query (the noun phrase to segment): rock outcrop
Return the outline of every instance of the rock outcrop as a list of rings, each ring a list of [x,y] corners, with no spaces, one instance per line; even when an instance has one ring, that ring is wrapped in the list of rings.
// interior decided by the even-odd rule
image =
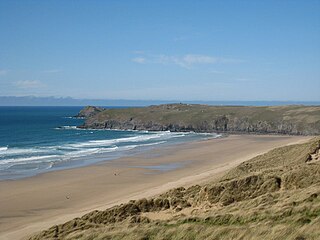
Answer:
[[[320,135],[320,106],[279,106],[263,107],[241,106],[214,106],[200,105],[178,104],[167,104],[165,105],[153,106],[142,108],[111,109],[95,109],[92,107],[87,107],[78,114],[87,118],[85,124],[79,127],[83,128],[112,129],[146,130],[155,131],[170,131],[174,132],[181,131],[208,132],[245,133],[270,134],[309,135]]]
[[[88,118],[93,116],[103,111],[104,110],[105,110],[104,108],[92,106],[88,106],[86,107],[79,112],[75,117],[80,118]]]

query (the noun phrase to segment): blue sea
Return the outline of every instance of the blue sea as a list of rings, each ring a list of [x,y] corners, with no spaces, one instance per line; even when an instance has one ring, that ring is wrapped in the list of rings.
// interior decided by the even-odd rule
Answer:
[[[77,129],[77,127],[83,123],[84,119],[78,119],[73,117],[80,111],[82,107],[0,107],[0,180],[21,178],[36,175],[40,173],[56,170],[84,166],[135,154],[157,147],[198,140],[219,137],[215,134],[180,133],[162,132],[132,131],[114,130],[89,130]]]

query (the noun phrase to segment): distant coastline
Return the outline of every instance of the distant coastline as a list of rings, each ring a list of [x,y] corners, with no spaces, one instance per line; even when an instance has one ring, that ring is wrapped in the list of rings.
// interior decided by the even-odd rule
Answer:
[[[133,107],[154,105],[174,103],[181,102],[188,104],[205,104],[210,105],[233,106],[268,106],[291,105],[304,105],[308,106],[313,105],[318,106],[320,105],[320,101],[282,101],[278,100],[274,101],[262,101],[264,100],[256,101],[230,100],[226,101],[221,100],[215,101],[184,100],[175,99],[169,100],[149,100],[117,99],[80,99],[68,97],[46,97],[24,96],[0,96],[0,106],[88,106],[86,105],[102,106]]]

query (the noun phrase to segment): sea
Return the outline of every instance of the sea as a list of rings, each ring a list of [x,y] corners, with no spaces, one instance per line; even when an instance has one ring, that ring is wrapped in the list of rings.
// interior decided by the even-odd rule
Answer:
[[[50,171],[84,166],[117,159],[121,157],[134,155],[145,151],[149,151],[154,148],[187,142],[220,137],[220,135],[213,133],[173,132],[159,132],[137,131],[80,129],[76,127],[83,124],[84,120],[74,117],[83,107],[9,107],[0,107],[0,180],[16,179],[33,176],[39,174]]]

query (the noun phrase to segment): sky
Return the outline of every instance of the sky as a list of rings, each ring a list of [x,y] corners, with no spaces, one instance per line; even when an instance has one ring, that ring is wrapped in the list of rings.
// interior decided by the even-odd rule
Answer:
[[[178,100],[201,100],[205,101],[228,100],[255,101],[259,100],[302,101],[320,101],[320,0],[260,1],[253,0],[233,1],[199,1],[177,0],[139,1],[109,0],[32,1],[0,0],[0,96],[48,96],[105,99]]]

